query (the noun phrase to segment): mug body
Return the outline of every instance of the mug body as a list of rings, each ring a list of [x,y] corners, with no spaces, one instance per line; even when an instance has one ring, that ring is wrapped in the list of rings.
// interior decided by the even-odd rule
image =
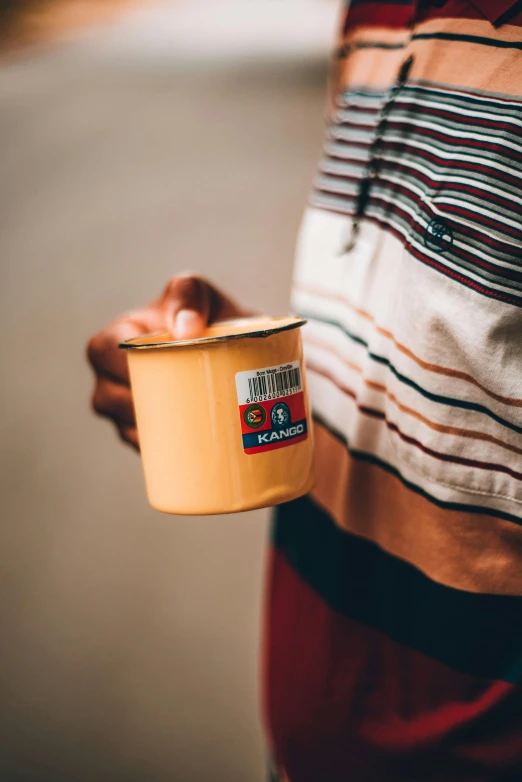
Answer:
[[[274,505],[306,494],[313,485],[313,447],[310,415],[303,362],[300,326],[305,321],[289,317],[247,319],[225,322],[210,327],[201,339],[184,342],[168,342],[165,335],[141,337],[127,343],[130,374],[148,498],[153,507],[166,513],[199,515],[227,513]]]

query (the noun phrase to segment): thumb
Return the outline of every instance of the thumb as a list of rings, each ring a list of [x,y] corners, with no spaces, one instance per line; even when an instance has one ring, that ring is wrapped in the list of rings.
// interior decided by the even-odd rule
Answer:
[[[184,276],[171,279],[164,293],[163,302],[164,311],[167,328],[175,339],[193,339],[202,335],[209,321],[211,305],[211,286],[203,279],[193,276]]]

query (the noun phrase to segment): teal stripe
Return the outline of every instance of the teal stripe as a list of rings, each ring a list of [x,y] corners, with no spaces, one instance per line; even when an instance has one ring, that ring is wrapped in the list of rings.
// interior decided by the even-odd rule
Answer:
[[[470,593],[448,587],[433,581],[414,567],[385,552],[373,543],[340,530],[327,515],[306,497],[278,508],[273,535],[273,544],[299,575],[334,611],[377,629],[389,637],[465,674],[516,683],[522,682],[522,597]]]
[[[390,360],[371,351],[368,344],[364,339],[350,331],[337,321],[329,319],[307,312],[300,310],[298,314],[309,321],[316,321],[336,328],[352,341],[365,347],[368,356],[373,360],[387,367],[397,379],[405,385],[410,387],[429,400],[440,404],[474,411],[485,415],[503,426],[517,433],[522,435],[522,427],[517,425],[502,417],[480,404],[433,393],[424,388],[408,377],[397,370]]]

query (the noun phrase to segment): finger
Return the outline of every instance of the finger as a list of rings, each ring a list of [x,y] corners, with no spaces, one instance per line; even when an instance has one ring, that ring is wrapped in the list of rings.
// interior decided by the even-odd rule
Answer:
[[[135,416],[132,395],[129,387],[106,378],[102,378],[97,382],[92,399],[92,405],[94,409],[98,414],[112,419],[119,424],[129,426],[135,426]]]
[[[163,300],[164,310],[167,327],[173,336],[177,339],[190,339],[201,336],[209,320],[211,305],[211,286],[203,279],[193,276],[176,277],[170,282],[165,291]]]
[[[144,333],[142,325],[128,320],[122,320],[114,323],[94,336],[88,344],[87,351],[88,358],[96,373],[103,375],[121,383],[129,384],[129,377],[126,353],[118,347],[120,343]]]
[[[118,427],[118,430],[121,440],[130,445],[138,451],[140,450],[138,433],[136,427],[122,425]]]

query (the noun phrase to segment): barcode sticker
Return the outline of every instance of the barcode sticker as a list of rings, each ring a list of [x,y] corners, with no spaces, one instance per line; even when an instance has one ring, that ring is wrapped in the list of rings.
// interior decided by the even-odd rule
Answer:
[[[292,363],[250,371],[241,372],[236,375],[236,383],[239,405],[262,401],[267,401],[302,391],[300,361],[294,361]]]
[[[286,364],[237,373],[236,382],[244,451],[248,453],[256,453],[293,444],[307,438],[307,425],[300,362],[295,361]]]

